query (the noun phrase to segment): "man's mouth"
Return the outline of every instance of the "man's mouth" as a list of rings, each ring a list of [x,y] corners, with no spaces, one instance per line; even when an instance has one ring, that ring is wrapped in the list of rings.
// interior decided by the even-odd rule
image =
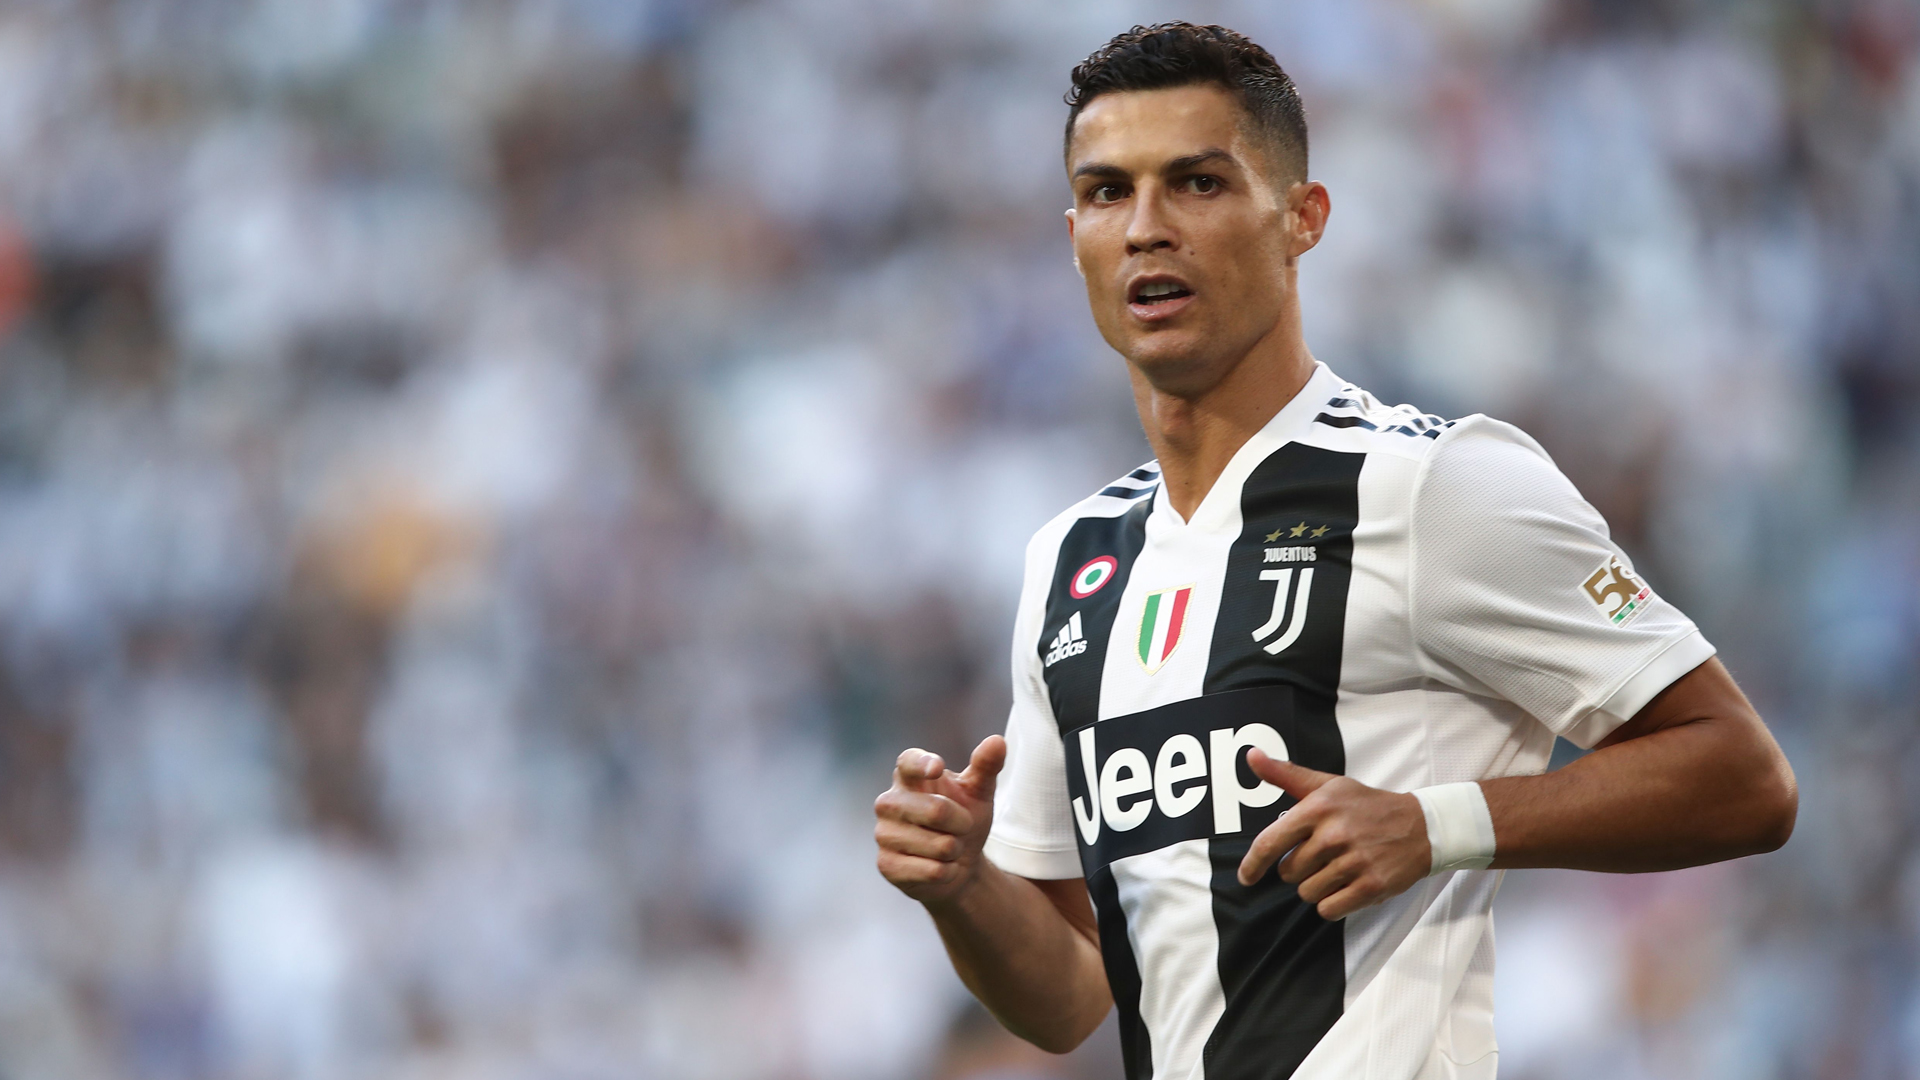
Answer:
[[[1192,295],[1192,291],[1177,282],[1165,281],[1146,283],[1137,289],[1133,303],[1156,305]]]
[[[1169,277],[1157,276],[1135,283],[1130,290],[1128,306],[1135,316],[1150,321],[1170,316],[1176,311],[1184,307],[1195,294],[1183,281]]]

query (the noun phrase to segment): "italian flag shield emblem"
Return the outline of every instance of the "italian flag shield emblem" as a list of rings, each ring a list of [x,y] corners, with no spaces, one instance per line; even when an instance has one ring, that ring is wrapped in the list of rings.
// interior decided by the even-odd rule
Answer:
[[[1149,674],[1155,673],[1171,655],[1180,642],[1192,590],[1191,586],[1154,591],[1146,597],[1138,637],[1137,655]]]

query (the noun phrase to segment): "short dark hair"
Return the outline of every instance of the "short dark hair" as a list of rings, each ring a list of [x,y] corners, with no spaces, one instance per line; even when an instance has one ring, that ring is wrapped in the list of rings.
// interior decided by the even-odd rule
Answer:
[[[1106,93],[1171,88],[1211,82],[1235,94],[1258,133],[1266,139],[1284,176],[1294,180],[1306,180],[1308,160],[1308,135],[1303,106],[1294,83],[1268,51],[1240,33],[1221,26],[1173,22],[1134,27],[1110,40],[1074,68],[1065,101],[1070,107],[1065,133],[1064,152],[1069,154],[1077,117],[1092,100]]]

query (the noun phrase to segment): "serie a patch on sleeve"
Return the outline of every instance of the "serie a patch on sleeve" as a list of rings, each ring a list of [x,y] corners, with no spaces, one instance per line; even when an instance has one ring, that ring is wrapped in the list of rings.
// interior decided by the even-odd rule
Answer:
[[[1614,556],[1607,561],[1584,582],[1583,591],[1588,598],[1614,626],[1625,627],[1651,606],[1653,598],[1650,588],[1638,579]]]

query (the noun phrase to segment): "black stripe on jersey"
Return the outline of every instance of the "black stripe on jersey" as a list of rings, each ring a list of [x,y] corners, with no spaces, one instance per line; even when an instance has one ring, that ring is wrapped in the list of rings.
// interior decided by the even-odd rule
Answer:
[[[1071,526],[1059,547],[1041,635],[1035,645],[1043,664],[1043,676],[1059,729],[1063,734],[1096,720],[1104,661],[1113,624],[1134,563],[1144,545],[1145,523],[1153,502],[1145,499],[1118,516],[1081,518]],[[1089,597],[1074,598],[1070,589],[1074,578],[1090,561],[1103,556],[1114,558],[1116,569]],[[1075,614],[1079,614],[1086,649],[1046,664],[1053,639]]]
[[[1342,429],[1360,427],[1370,431],[1378,430],[1377,425],[1360,417],[1350,416],[1335,416],[1322,412],[1315,417],[1315,422]]]
[[[1103,489],[1096,494],[1104,496],[1131,498],[1152,494],[1155,488],[1152,484],[1145,487],[1130,487],[1114,485]]]
[[[1059,547],[1041,635],[1036,647],[1042,656],[1043,676],[1061,735],[1097,720],[1103,670],[1111,631],[1133,565],[1144,545],[1146,520],[1154,500],[1144,498],[1119,516],[1081,518],[1070,527]],[[1151,1039],[1139,1013],[1141,979],[1129,938],[1127,919],[1111,871],[1086,875],[1097,917],[1103,958],[1117,1011],[1128,1080],[1147,1080],[1151,1075]],[[1071,589],[1073,579],[1091,560],[1104,556],[1114,558],[1117,567],[1089,597],[1074,598]],[[1086,649],[1046,664],[1053,640],[1077,612]],[[1080,782],[1080,796],[1085,799],[1084,782]]]
[[[1277,685],[1292,688],[1293,720],[1286,742],[1292,760],[1324,772],[1344,773],[1344,748],[1335,716],[1357,505],[1357,482],[1365,456],[1288,443],[1258,465],[1242,488],[1243,532],[1230,549],[1203,692],[1210,695]],[[1343,925],[1325,921],[1272,871],[1251,888],[1238,884],[1237,868],[1259,830],[1296,802],[1287,796],[1267,808],[1250,809],[1242,831],[1210,840],[1214,916],[1219,939],[1218,965],[1226,1005],[1205,1050],[1207,1080],[1266,1080],[1290,1075],[1341,1015],[1345,988]],[[1301,548],[1312,548],[1311,561],[1302,558]]]
[[[1124,1075],[1128,1080],[1150,1080],[1152,1073],[1151,1035],[1139,1015],[1142,980],[1129,936],[1127,922],[1119,900],[1117,883],[1111,870],[1104,867],[1087,877],[1088,890],[1098,917],[1098,936],[1112,995],[1118,1008],[1118,1020]]]
[[[1161,474],[1159,470],[1150,466],[1144,466],[1127,474],[1127,478],[1143,481],[1151,481],[1159,479]]]
[[[1361,401],[1343,397],[1333,397],[1326,402],[1327,408],[1364,410],[1367,406]],[[1430,414],[1420,414],[1411,417],[1410,422],[1413,428],[1424,431],[1428,426],[1442,426],[1444,422],[1437,416]],[[1402,430],[1396,427],[1389,430]]]
[[[1342,416],[1321,413],[1316,416],[1314,422],[1341,429],[1360,427],[1369,431],[1384,431],[1414,437],[1438,438],[1440,431],[1434,428],[1419,430],[1407,425],[1396,425],[1383,429],[1371,422],[1360,417]]]

